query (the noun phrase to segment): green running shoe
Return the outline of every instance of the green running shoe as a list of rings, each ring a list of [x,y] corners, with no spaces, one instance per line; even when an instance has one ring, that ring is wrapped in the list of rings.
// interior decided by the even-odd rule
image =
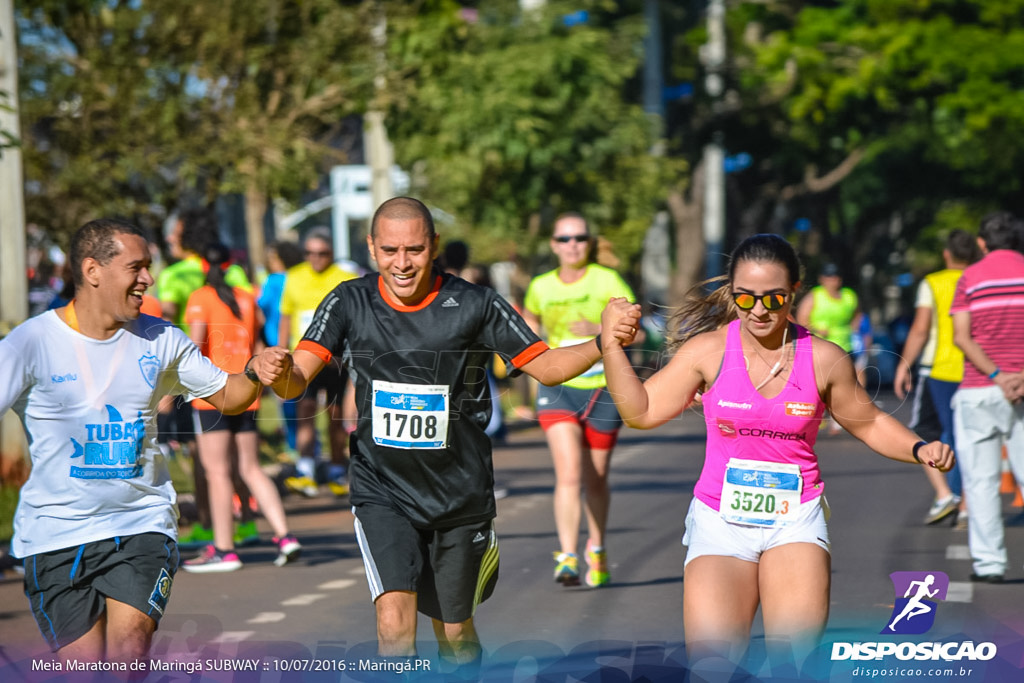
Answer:
[[[606,585],[610,580],[607,564],[607,557],[606,552],[603,547],[593,547],[588,545],[586,552],[586,558],[588,570],[585,576],[585,580],[587,585],[594,588]]]

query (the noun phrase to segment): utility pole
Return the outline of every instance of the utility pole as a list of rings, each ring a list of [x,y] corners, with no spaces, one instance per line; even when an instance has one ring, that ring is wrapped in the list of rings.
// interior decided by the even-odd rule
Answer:
[[[656,140],[650,151],[651,156],[662,157],[665,153],[665,107],[662,30],[659,0],[644,0],[644,16],[647,32],[644,43],[643,90],[643,105]],[[641,267],[641,276],[646,299],[661,305],[666,304],[671,281],[671,253],[670,220],[667,210],[658,212],[645,234]]]
[[[20,145],[20,126],[18,116],[18,88],[16,36],[12,0],[0,0],[0,134],[0,185],[0,244],[4,245],[0,253],[0,328],[13,326],[27,318],[26,248],[22,161],[20,146],[2,148],[8,135]],[[7,330],[0,329],[0,335]]]
[[[375,5],[377,15],[371,31],[371,39],[375,49],[376,71],[374,81],[374,104],[364,117],[364,147],[367,157],[366,161],[371,170],[371,180],[372,214],[383,202],[392,197],[394,191],[391,176],[391,170],[393,163],[393,148],[389,140],[385,124],[383,106],[387,88],[386,55],[387,31],[387,19],[383,4],[379,2]],[[346,241],[343,251],[347,254],[349,250],[347,234],[343,236],[335,235],[336,244],[341,237]]]
[[[4,245],[0,253],[0,337],[27,317],[26,246],[22,157],[20,147],[14,146],[0,149],[0,244]],[[7,143],[8,135],[20,144],[20,128],[18,114],[18,87],[16,34],[14,21],[13,0],[0,0],[0,147]],[[24,464],[25,443],[21,426],[14,414],[0,415],[0,483],[4,483],[19,464]]]
[[[708,41],[701,49],[701,58],[706,70],[705,89],[712,100],[712,112],[713,130],[710,142],[704,147],[705,193],[704,197],[703,228],[706,244],[706,274],[709,279],[724,273],[723,258],[725,227],[725,182],[723,133],[718,129],[717,120],[722,105],[721,98],[724,92],[724,73],[726,53],[725,30],[725,11],[724,0],[709,0],[707,19]]]

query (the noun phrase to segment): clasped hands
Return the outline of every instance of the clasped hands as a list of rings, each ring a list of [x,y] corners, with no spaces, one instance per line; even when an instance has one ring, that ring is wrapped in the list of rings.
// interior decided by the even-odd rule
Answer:
[[[280,347],[268,347],[262,352],[254,356],[249,366],[256,374],[263,385],[270,386],[289,375],[293,366],[293,359],[291,354],[287,349]]]
[[[607,349],[616,344],[625,347],[631,344],[635,339],[639,329],[641,314],[641,308],[639,304],[630,303],[625,297],[612,297],[602,312],[601,319],[601,348]]]

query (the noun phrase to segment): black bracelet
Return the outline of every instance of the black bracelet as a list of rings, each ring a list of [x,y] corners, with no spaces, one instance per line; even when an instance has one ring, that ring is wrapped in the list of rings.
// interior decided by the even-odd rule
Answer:
[[[923,446],[927,445],[928,442],[921,440],[916,443],[913,447],[912,454],[915,460],[920,464],[924,464],[920,458],[918,454],[919,449]]]
[[[599,333],[594,339],[597,349],[599,353],[603,353],[603,352],[601,344],[601,334]]]

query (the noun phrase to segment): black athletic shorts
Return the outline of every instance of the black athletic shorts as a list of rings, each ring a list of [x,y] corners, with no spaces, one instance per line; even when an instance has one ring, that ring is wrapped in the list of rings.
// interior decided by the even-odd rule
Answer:
[[[180,563],[179,552],[175,541],[161,533],[145,533],[140,535],[123,536],[31,556],[25,559],[24,588],[37,623],[50,648],[55,651],[78,640],[90,630],[105,611],[105,597],[128,604],[149,616],[158,624],[167,604],[173,579]]]
[[[330,362],[324,366],[308,385],[301,399],[311,398],[315,399],[322,389],[326,394],[326,406],[335,404],[340,405],[347,383],[347,371],[339,358],[332,358]]]
[[[169,413],[158,413],[157,417],[158,423],[157,439],[159,443],[166,443],[170,441],[186,442],[194,440],[195,434],[195,427],[192,415],[193,409],[190,401],[186,401],[182,395],[174,395],[173,400],[173,407]]]
[[[376,601],[383,593],[391,591],[410,591],[418,593],[418,612],[446,623],[459,623],[473,617],[477,605],[492,595],[498,577],[499,553],[492,520],[439,530],[416,529],[406,518],[390,507],[372,504],[362,504],[354,507],[356,536],[361,550],[372,600]]]
[[[206,410],[194,409],[195,430],[197,434],[218,431],[228,431],[234,434],[256,431],[256,411],[249,410],[237,415],[226,415],[217,410],[205,409]]]
[[[940,439],[942,434],[942,425],[927,385],[928,375],[918,374],[912,393],[911,416],[907,426],[918,434],[925,441],[935,441]]]

